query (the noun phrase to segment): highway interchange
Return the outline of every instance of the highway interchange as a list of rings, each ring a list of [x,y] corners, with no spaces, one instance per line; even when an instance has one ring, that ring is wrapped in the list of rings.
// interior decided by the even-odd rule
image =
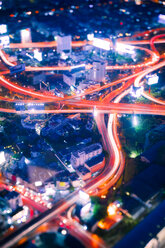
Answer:
[[[156,99],[144,91],[143,96],[156,104],[133,104],[119,103],[126,95],[130,93],[130,87],[134,84],[136,88],[140,86],[144,83],[143,78],[148,74],[156,70],[165,66],[165,61],[159,54],[154,45],[154,43],[164,43],[165,39],[162,39],[165,35],[158,35],[149,40],[136,41],[125,39],[127,40],[120,40],[121,43],[141,45],[146,44],[150,44],[151,50],[139,46],[133,48],[142,50],[149,54],[150,58],[146,61],[140,64],[135,65],[111,66],[107,66],[106,70],[125,69],[137,69],[139,70],[126,77],[107,84],[103,86],[99,86],[94,89],[88,89],[84,92],[80,94],[72,96],[67,96],[63,98],[54,96],[48,92],[44,93],[38,92],[24,87],[12,82],[5,77],[9,72],[8,70],[0,72],[0,84],[13,92],[19,92],[20,94],[29,96],[35,99],[27,101],[55,102],[64,104],[64,106],[75,106],[71,109],[58,109],[39,111],[17,111],[14,109],[0,108],[0,112],[19,114],[62,113],[94,113],[94,117],[99,131],[102,136],[102,140],[104,148],[110,155],[106,162],[105,168],[98,176],[87,183],[82,189],[83,190],[91,195],[100,195],[106,193],[119,179],[123,172],[125,163],[120,142],[117,131],[117,114],[121,113],[134,114],[165,115],[165,102],[161,100]],[[79,191],[75,191],[64,199],[55,204],[52,208],[45,211],[39,216],[24,225],[24,227],[19,229],[2,241],[0,243],[1,247],[4,248],[10,247],[15,244],[21,239],[25,237],[34,230],[44,223],[49,221],[59,216],[77,201],[79,195]],[[81,231],[77,232],[74,235],[83,240],[86,247],[107,247],[102,241],[96,242],[96,237],[92,238],[91,234],[85,236],[84,231],[79,227],[74,228],[76,224],[74,223],[70,224],[73,235],[76,229]],[[116,90],[109,92],[101,101],[90,101],[82,99],[82,97],[122,83]],[[15,44],[10,44],[10,48],[48,47],[56,47],[56,42],[39,42],[41,43]],[[26,67],[26,71],[34,71],[71,70],[71,67],[56,67]],[[8,58],[3,50],[1,50],[0,55],[3,62],[8,66],[13,66],[14,64],[10,62],[10,58]],[[0,97],[0,101],[11,102],[25,102],[28,100],[17,100],[9,98]],[[81,42],[72,42],[73,47],[86,45],[86,41]],[[108,126],[106,126],[104,118],[104,114],[109,114]],[[86,65],[86,69],[90,69],[91,65]],[[149,32],[148,30],[141,35]]]

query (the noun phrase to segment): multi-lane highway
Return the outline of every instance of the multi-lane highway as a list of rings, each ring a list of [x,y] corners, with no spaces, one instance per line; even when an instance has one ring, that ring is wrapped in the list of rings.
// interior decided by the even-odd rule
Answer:
[[[102,137],[104,148],[110,155],[102,172],[85,185],[82,189],[90,194],[99,195],[106,191],[117,182],[123,172],[124,166],[124,160],[119,139],[117,132],[117,113],[138,114],[165,115],[165,106],[159,99],[153,100],[152,96],[149,96],[145,93],[142,95],[163,106],[152,104],[132,104],[120,103],[121,99],[130,92],[130,87],[133,83],[137,88],[143,83],[142,78],[149,73],[162,67],[165,65],[165,61],[159,62],[160,57],[155,47],[151,46],[154,51],[142,48],[136,48],[144,51],[150,55],[150,59],[140,64],[135,65],[117,66],[111,66],[107,67],[108,70],[121,69],[131,69],[153,66],[116,81],[94,89],[87,89],[85,92],[75,96],[71,96],[63,98],[56,97],[52,95],[34,91],[18,85],[5,78],[6,72],[1,72],[0,81],[1,85],[12,91],[21,93],[21,94],[30,96],[39,101],[49,102],[50,101],[61,102],[66,105],[71,107],[74,109],[55,109],[51,110],[49,109],[42,111],[23,111],[19,112],[14,109],[10,109],[0,108],[0,112],[12,113],[17,114],[22,114],[26,113],[30,114],[51,113],[73,113],[77,112],[84,113],[93,113],[95,108],[96,115],[95,118],[97,125]],[[6,248],[12,246],[39,226],[65,211],[69,207],[76,202],[79,196],[79,192],[76,191],[60,201],[51,208],[40,215],[40,216],[27,223],[21,228],[0,243],[2,248]],[[117,89],[107,94],[107,95],[102,102],[82,100],[77,100],[75,99],[110,87],[120,83],[124,84]],[[48,42],[46,43],[12,44],[11,43],[10,48],[35,47],[52,47],[56,46],[56,42]],[[50,67],[40,68],[26,67],[26,70],[34,70],[38,71],[45,70],[71,70],[71,67]],[[128,43],[135,42],[139,45],[145,42],[149,42],[146,44],[153,44],[155,41],[162,44],[163,40],[160,36],[148,41],[122,41]],[[9,66],[13,66],[13,63],[10,62],[10,58],[7,58],[5,53],[1,51],[0,55],[3,61]],[[88,42],[85,41],[81,42],[72,42],[72,46],[76,47],[85,45]],[[104,120],[104,115],[105,113],[109,114],[108,128],[106,126]],[[1,97],[0,100],[14,102],[15,100]],[[86,240],[83,231],[80,236]],[[87,65],[86,69],[91,68],[91,65]],[[97,247],[105,247],[104,245]],[[114,102],[111,101],[115,98]]]

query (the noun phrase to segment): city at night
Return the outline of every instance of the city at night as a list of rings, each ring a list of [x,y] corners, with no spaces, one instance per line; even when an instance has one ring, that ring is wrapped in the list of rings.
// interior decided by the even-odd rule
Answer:
[[[24,0],[0,0],[0,7],[0,199],[0,248],[138,248],[165,248],[165,0]]]

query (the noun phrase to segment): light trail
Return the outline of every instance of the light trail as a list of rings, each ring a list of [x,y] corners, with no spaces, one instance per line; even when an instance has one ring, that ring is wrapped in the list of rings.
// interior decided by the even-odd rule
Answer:
[[[108,149],[114,151],[114,153],[111,157],[110,163],[108,165],[103,171],[97,178],[95,178],[90,182],[85,185],[86,186],[81,189],[90,193],[90,191],[94,190],[102,185],[107,181],[107,183],[105,186],[109,188],[111,184],[112,185],[117,181],[121,174],[123,169],[124,161],[122,161],[121,149],[120,143],[117,134],[116,117],[116,113],[120,113],[120,111],[124,111],[126,113],[133,113],[156,114],[165,115],[165,106],[152,105],[138,104],[123,104],[117,102],[121,100],[121,94],[115,101],[115,103],[110,103],[108,106],[103,104],[96,107],[99,114],[110,113],[114,113],[115,115],[111,114],[108,123],[108,137],[105,125],[105,123],[102,118],[97,120],[98,124],[100,122],[99,126],[103,127],[102,134],[107,134],[104,138],[105,143]],[[40,216],[32,221],[26,224],[21,230],[17,230],[16,233],[7,238],[6,242],[4,241],[1,247],[6,248],[16,243],[21,238],[25,236],[36,228],[43,223],[48,221],[54,218],[54,216],[59,214],[64,211],[70,206],[75,203],[79,196],[78,192],[75,191],[63,200],[54,205],[53,208],[44,213]],[[62,110],[46,110],[42,113],[49,113],[49,111],[67,111],[67,113],[74,111],[78,112],[83,111],[93,111],[93,107],[92,105],[92,109]],[[31,95],[33,93],[36,98],[42,98],[49,99],[49,97],[53,100],[53,96],[45,96],[41,94],[33,92],[30,92]],[[123,80],[119,82],[128,80],[136,76],[140,76],[145,74],[141,72],[120,80]],[[86,106],[90,104],[86,101],[85,103],[79,102],[74,102],[74,104]],[[34,114],[40,113],[43,111],[37,111],[31,112],[27,111],[27,113]],[[128,92],[126,91],[122,93],[122,96]],[[6,109],[11,113],[13,110]],[[8,87],[14,87],[8,84]],[[14,110],[14,113],[20,113]],[[123,90],[122,86],[119,91]],[[158,60],[158,56],[154,58]],[[106,85],[107,89],[110,85]],[[88,90],[85,94],[89,94]],[[19,87],[14,89],[19,90]],[[147,70],[144,72],[148,72],[148,68]],[[3,109],[1,107],[0,111]],[[91,105],[88,107],[91,108]],[[5,84],[7,83],[3,81]]]
[[[148,74],[164,66],[165,66],[165,60],[159,63],[160,64],[155,65],[148,69],[143,72],[137,77],[136,78],[134,83],[135,87],[140,87],[141,86],[140,82],[142,79],[144,77]]]
[[[145,92],[143,92],[142,95],[144,97],[151,101],[152,101],[158,104],[165,105],[165,101],[163,100],[158,99],[150,95]]]
[[[151,38],[150,42],[150,46],[152,50],[153,51],[158,54],[159,54],[154,44],[156,40],[165,36],[165,34],[160,34],[162,35],[158,35]],[[162,43],[165,43],[165,39],[164,42]]]
[[[101,105],[103,106],[98,105],[97,108],[98,113],[119,113],[134,114],[132,113],[140,114],[144,114],[161,115],[165,115],[165,106],[156,105],[146,104],[135,104],[117,103],[110,103],[107,105]],[[14,109],[12,109],[0,108],[0,112],[8,113],[12,113],[20,115],[25,114],[35,115],[37,114],[66,113],[93,113],[94,104],[93,106],[89,105],[88,108],[84,109],[65,109],[41,110],[33,110],[17,111]]]

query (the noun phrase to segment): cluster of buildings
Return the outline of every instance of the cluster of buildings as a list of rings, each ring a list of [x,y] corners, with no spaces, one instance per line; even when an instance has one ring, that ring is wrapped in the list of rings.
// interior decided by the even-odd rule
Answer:
[[[96,143],[92,141],[92,134],[90,138],[88,133],[92,133],[92,121],[88,120],[82,122],[79,114],[67,117],[57,115],[59,116],[53,115],[41,128],[39,133],[34,129],[34,125],[30,124],[30,120],[27,118],[21,120],[23,127],[29,130],[29,138],[33,135],[34,141],[26,147],[25,143],[19,139],[17,140],[16,145],[18,152],[13,154],[13,148],[9,146],[3,153],[3,162],[1,158],[1,171],[4,177],[11,181],[14,184],[23,187],[31,192],[40,193],[46,200],[54,202],[58,201],[62,197],[69,193],[74,188],[78,188],[82,186],[86,180],[89,180],[101,172],[105,164],[105,159],[101,143]],[[86,131],[87,133],[86,137],[81,137],[82,127],[84,131],[83,136]],[[73,141],[69,135],[71,132],[73,136]],[[38,122],[34,119],[34,123]],[[60,140],[60,144],[59,146],[58,140]],[[53,196],[50,199],[49,196]]]
[[[5,232],[9,227],[13,226],[13,227],[18,225],[19,224],[25,222],[29,217],[29,213],[30,215],[29,209],[27,206],[23,206],[21,196],[18,192],[14,191],[10,191],[6,189],[4,189],[0,191],[0,233]]]

